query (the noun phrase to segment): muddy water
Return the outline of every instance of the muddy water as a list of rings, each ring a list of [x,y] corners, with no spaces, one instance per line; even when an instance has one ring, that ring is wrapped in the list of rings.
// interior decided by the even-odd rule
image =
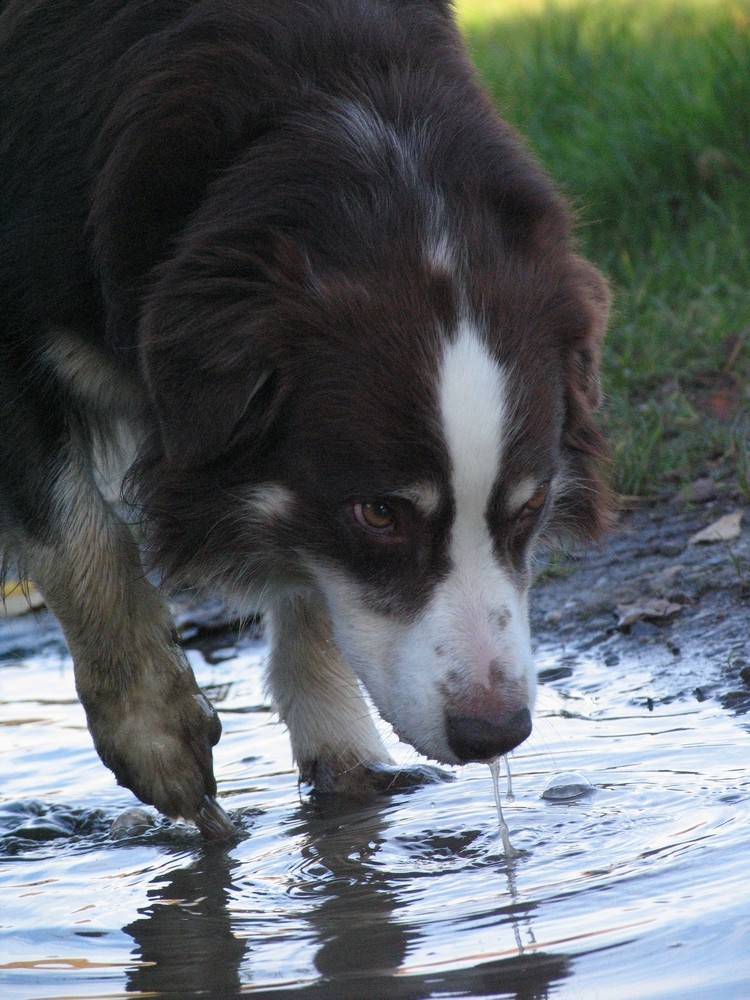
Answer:
[[[138,996],[189,997],[389,998],[487,997],[531,998],[721,998],[750,998],[750,737],[747,719],[711,698],[670,697],[669,672],[643,655],[609,665],[568,645],[564,665],[554,649],[540,649],[543,683],[535,734],[512,759],[514,799],[502,802],[516,856],[507,860],[499,836],[490,769],[468,766],[452,781],[346,811],[334,804],[310,802],[298,788],[283,729],[266,706],[260,678],[265,649],[262,638],[219,636],[189,651],[195,671],[220,708],[225,734],[215,756],[222,800],[242,829],[243,839],[231,849],[206,848],[191,830],[160,823],[148,833],[115,842],[109,838],[110,823],[135,800],[114,782],[95,757],[73,689],[72,668],[55,624],[44,614],[0,621],[0,994],[3,1000]],[[568,802],[540,797],[552,774],[575,771],[592,783],[592,793]],[[409,749],[393,745],[403,763],[414,759]]]

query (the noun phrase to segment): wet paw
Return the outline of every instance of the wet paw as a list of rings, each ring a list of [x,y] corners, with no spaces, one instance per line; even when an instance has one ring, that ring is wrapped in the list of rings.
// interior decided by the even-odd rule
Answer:
[[[187,664],[181,662],[177,671],[170,671],[169,675],[150,675],[121,699],[87,705],[89,724],[98,753],[104,762],[114,773],[120,784],[131,789],[137,797],[171,818],[181,818],[196,824],[204,836],[210,839],[228,839],[237,835],[233,824],[216,799],[216,783],[213,772],[212,749],[221,735],[221,725],[216,711],[199,689]]]
[[[414,765],[407,767],[398,767],[394,765],[374,764],[367,767],[374,788],[380,793],[392,793],[404,791],[424,785],[451,781],[455,780],[455,775],[434,765]]]
[[[433,765],[414,765],[410,767],[399,767],[394,764],[377,761],[357,764],[348,768],[320,759],[301,767],[301,781],[311,785],[315,794],[331,794],[358,800],[366,800],[381,795],[401,792],[431,783],[453,781],[455,776]]]

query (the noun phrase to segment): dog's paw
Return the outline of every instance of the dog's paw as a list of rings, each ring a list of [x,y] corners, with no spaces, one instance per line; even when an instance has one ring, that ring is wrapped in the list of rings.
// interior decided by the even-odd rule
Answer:
[[[455,775],[434,765],[418,764],[407,767],[400,767],[378,763],[368,765],[366,769],[368,773],[374,789],[380,793],[394,793],[425,785],[444,782],[449,782],[455,780]]]
[[[300,771],[301,781],[311,785],[315,794],[336,795],[352,799],[365,800],[381,795],[401,792],[423,785],[454,780],[454,775],[435,766],[426,764],[403,767],[378,761],[358,764],[342,769],[325,760],[319,759],[304,766]]]
[[[120,784],[131,789],[140,800],[154,806],[165,815],[195,823],[206,838],[215,840],[236,837],[236,829],[216,799],[216,783],[213,772],[212,749],[221,735],[221,725],[216,711],[198,687],[187,664],[179,664],[181,668],[166,675],[153,675],[119,699],[109,699],[88,706],[89,726],[98,752],[103,761],[114,773]]]

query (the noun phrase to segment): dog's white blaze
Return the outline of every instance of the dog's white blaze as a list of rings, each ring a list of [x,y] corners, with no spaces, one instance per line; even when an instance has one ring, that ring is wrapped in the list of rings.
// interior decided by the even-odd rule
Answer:
[[[525,634],[526,609],[523,598],[497,560],[487,521],[488,503],[502,464],[504,444],[511,432],[512,416],[508,402],[505,374],[473,328],[465,322],[446,351],[441,372],[440,414],[451,463],[455,512],[450,551],[453,570],[436,593],[431,612],[447,659],[466,674],[466,685],[477,684],[486,689],[492,689],[491,670],[500,660],[505,677],[522,675],[527,669]]]
[[[438,388],[439,418],[451,465],[451,487],[455,511],[449,546],[451,570],[436,586],[429,602],[415,621],[400,626],[382,621],[379,630],[370,621],[369,636],[379,635],[379,645],[370,637],[370,651],[386,661],[385,677],[367,663],[361,673],[375,700],[399,735],[427,754],[445,762],[456,762],[445,731],[445,714],[488,716],[510,714],[533,703],[535,683],[531,654],[525,588],[517,584],[496,553],[488,522],[488,506],[502,468],[505,448],[513,433],[513,413],[507,390],[506,375],[473,326],[464,322],[443,355]],[[356,619],[355,635],[367,632],[361,608]]]
[[[451,764],[457,760],[447,741],[445,715],[508,715],[533,702],[534,686],[525,590],[517,585],[495,553],[486,513],[496,479],[502,474],[503,448],[514,428],[503,371],[470,324],[463,325],[443,356],[438,389],[439,418],[452,464],[451,485],[456,512],[450,539],[451,570],[435,587],[428,603],[414,621],[380,614],[370,607],[366,591],[346,574],[325,566],[313,567],[329,606],[337,644],[369,691],[379,709],[401,737],[426,755]]]
[[[483,524],[489,498],[498,473],[502,455],[503,431],[506,420],[507,396],[503,371],[469,324],[463,324],[456,339],[446,349],[441,373],[439,406],[444,435],[451,460],[453,492],[456,504],[456,520],[454,526],[454,555],[460,555],[462,548],[460,542],[466,532],[474,534],[479,524]]]

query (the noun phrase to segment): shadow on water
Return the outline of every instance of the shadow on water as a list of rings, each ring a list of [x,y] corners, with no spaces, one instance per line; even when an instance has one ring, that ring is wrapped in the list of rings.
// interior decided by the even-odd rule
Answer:
[[[301,805],[295,824],[295,836],[303,840],[302,866],[316,874],[304,891],[315,895],[316,904],[305,912],[306,928],[300,932],[314,950],[313,964],[319,978],[305,984],[292,977],[285,982],[284,969],[279,969],[279,984],[253,987],[252,961],[268,939],[268,927],[264,923],[257,938],[245,919],[236,915],[233,900],[246,891],[242,862],[220,848],[202,848],[185,867],[154,879],[148,889],[149,905],[123,930],[133,938],[137,966],[128,971],[127,991],[176,998],[192,996],[229,997],[247,990],[254,996],[272,997],[288,992],[301,1000],[334,1000],[346,997],[361,1000],[419,1000],[433,996],[480,997],[501,995],[509,1000],[545,1000],[552,985],[568,976],[571,963],[565,956],[537,952],[524,954],[520,933],[521,923],[527,924],[535,906],[520,902],[514,884],[514,861],[504,864],[508,901],[485,919],[513,924],[518,950],[516,955],[498,960],[478,961],[469,968],[399,973],[421,932],[415,924],[399,918],[406,905],[389,873],[357,859],[372,858],[382,841],[386,808],[357,809],[354,825],[352,813],[320,802]]]

